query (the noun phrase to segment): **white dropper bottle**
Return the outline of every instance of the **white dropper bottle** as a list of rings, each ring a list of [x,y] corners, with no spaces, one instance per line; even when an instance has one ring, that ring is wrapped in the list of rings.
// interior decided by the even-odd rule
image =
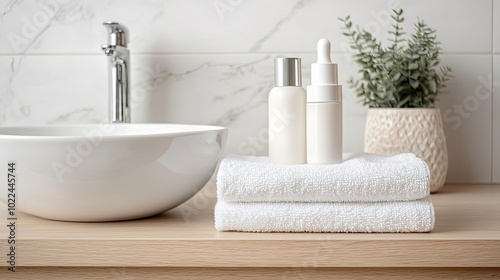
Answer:
[[[342,163],[342,87],[338,83],[337,64],[332,63],[330,56],[330,42],[323,38],[318,41],[317,48],[317,62],[311,64],[311,84],[307,88],[307,163],[317,164]]]

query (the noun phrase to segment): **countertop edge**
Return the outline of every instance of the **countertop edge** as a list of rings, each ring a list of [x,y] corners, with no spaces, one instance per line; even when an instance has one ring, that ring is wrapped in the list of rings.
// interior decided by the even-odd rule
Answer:
[[[132,267],[331,267],[500,267],[500,240],[324,240],[320,241],[302,240],[248,240],[244,241],[238,240],[139,240],[132,242],[125,240],[24,240],[18,246],[17,266],[36,267],[56,266],[61,267],[119,267],[124,265]],[[23,248],[29,248],[29,254],[23,254]],[[2,267],[8,266],[7,262],[1,262]]]

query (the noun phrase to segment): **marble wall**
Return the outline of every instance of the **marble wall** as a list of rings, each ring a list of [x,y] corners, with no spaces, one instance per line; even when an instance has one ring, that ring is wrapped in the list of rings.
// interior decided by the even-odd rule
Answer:
[[[344,86],[344,150],[350,152],[362,151],[366,108],[360,105],[345,81],[358,72],[340,30],[342,23],[336,18],[351,15],[353,21],[385,39],[391,9],[402,7],[405,11],[405,28],[411,29],[418,16],[437,30],[443,48],[442,63],[453,67],[455,79],[440,96],[439,107],[443,112],[450,162],[448,182],[500,182],[500,28],[500,0],[361,0],[351,1],[329,0],[253,0],[199,0],[193,1],[171,0],[0,0],[0,125],[26,125],[104,122],[107,116],[107,81],[106,58],[99,47],[106,42],[106,32],[101,23],[108,20],[121,22],[129,28],[132,70],[133,121],[213,124],[229,127],[228,152],[263,155],[267,153],[266,137],[267,123],[267,95],[273,84],[273,58],[279,55],[302,57],[303,85],[309,84],[310,65],[315,59],[315,48],[318,38],[325,37],[333,41],[332,57],[339,64],[340,80]]]

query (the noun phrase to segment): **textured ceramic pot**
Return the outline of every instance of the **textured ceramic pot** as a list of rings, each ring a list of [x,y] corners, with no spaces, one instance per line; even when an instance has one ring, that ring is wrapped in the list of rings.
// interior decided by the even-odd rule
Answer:
[[[431,108],[407,108],[403,109],[393,108],[369,108],[367,115],[364,146],[365,152],[383,154],[389,154],[410,152],[415,154],[426,161],[430,170],[430,188],[431,192],[435,192],[444,185],[448,167],[448,158],[441,114],[439,109]]]

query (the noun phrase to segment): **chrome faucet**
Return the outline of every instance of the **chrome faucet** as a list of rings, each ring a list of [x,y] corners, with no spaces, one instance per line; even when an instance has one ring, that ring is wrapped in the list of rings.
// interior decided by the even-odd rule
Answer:
[[[108,30],[108,44],[102,46],[103,51],[108,57],[109,96],[109,115],[111,123],[130,123],[130,101],[129,72],[130,66],[129,51],[126,47],[128,34],[126,27],[116,22],[104,22],[103,24]]]

